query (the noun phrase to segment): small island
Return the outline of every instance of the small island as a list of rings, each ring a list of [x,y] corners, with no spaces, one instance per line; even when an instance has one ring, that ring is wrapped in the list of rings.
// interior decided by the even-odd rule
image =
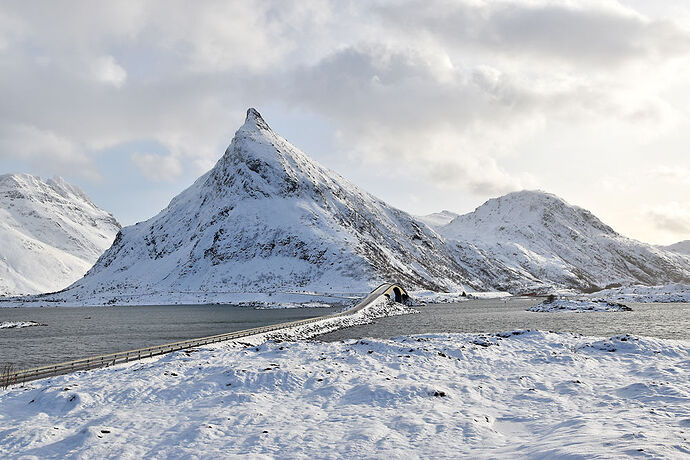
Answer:
[[[539,304],[528,309],[527,311],[539,312],[613,312],[632,311],[632,308],[620,303],[599,299],[588,300],[578,299],[556,299],[551,295],[546,300]]]

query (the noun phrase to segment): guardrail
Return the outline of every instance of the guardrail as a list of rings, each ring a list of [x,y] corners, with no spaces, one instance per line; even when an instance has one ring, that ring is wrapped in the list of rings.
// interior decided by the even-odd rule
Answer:
[[[8,371],[0,376],[0,388],[82,370],[87,370],[105,367],[192,348],[218,342],[237,339],[250,336],[313,323],[329,319],[353,314],[367,306],[376,299],[384,295],[390,295],[396,287],[405,293],[404,289],[396,284],[386,283],[379,286],[355,306],[343,312],[301,320],[259,327],[199,338],[180,341],[161,345],[91,357],[52,365],[39,367],[13,372]]]

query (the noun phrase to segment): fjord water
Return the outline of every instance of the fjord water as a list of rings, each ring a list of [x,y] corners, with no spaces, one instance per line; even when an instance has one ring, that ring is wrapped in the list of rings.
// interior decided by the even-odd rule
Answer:
[[[13,363],[16,369],[22,369],[58,363],[90,356],[105,354],[229,332],[339,312],[343,307],[272,309],[258,309],[225,305],[198,306],[194,305],[176,305],[172,306],[102,307],[0,308],[0,322],[32,321],[45,325],[20,328],[0,329],[0,364]]]
[[[431,304],[415,308],[419,314],[382,318],[373,323],[339,330],[320,336],[320,340],[331,341],[369,337],[376,338],[388,338],[405,335],[432,333],[490,333],[524,329],[566,332],[584,335],[609,337],[620,334],[627,334],[672,339],[690,340],[690,303],[625,303],[634,310],[627,312],[566,312],[544,313],[530,312],[525,310],[541,301],[531,298],[512,298],[508,300],[495,299],[477,300],[445,304]]]
[[[138,348],[328,314],[340,311],[341,307],[325,308],[257,309],[224,305],[200,306],[179,305],[169,306],[42,308],[0,308],[0,321],[33,321],[46,325],[14,329],[0,329],[0,364],[11,362],[19,369],[57,363],[78,358]],[[633,335],[690,340],[690,303],[650,304],[629,304],[633,312],[587,312],[539,313],[525,311],[540,300],[515,297],[507,301],[499,299],[475,300],[449,304],[433,304],[417,307],[419,314],[382,318],[371,324],[343,329],[317,337],[325,341],[371,337],[382,338],[413,334],[454,332],[487,333],[524,329],[535,329],[574,333],[592,336],[609,336],[628,333]]]

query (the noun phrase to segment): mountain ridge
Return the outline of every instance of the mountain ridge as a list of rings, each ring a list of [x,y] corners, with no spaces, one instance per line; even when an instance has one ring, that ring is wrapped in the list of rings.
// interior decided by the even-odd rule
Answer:
[[[437,231],[448,240],[453,241],[461,259],[474,259],[473,266],[491,268],[483,275],[495,278],[494,286],[516,292],[516,281],[522,278],[537,291],[548,290],[549,286],[589,291],[603,288],[611,284],[659,284],[671,282],[690,282],[690,262],[682,256],[622,236],[586,209],[571,205],[561,198],[548,192],[527,190],[512,193],[489,200],[471,212],[457,217]]]
[[[248,109],[246,119],[215,166],[170,201],[169,205],[150,219],[121,229],[114,241],[83,278],[59,293],[23,300],[49,303],[81,305],[188,303],[286,304],[314,301],[330,303],[362,294],[381,282],[397,281],[410,290],[428,290],[441,292],[506,291],[516,294],[561,291],[591,291],[617,284],[690,282],[690,258],[623,237],[584,208],[573,206],[558,196],[541,191],[520,191],[489,200],[470,213],[459,215],[447,211],[430,215],[450,222],[442,226],[416,218],[383,202],[316,162],[273,131],[256,109]]]
[[[0,248],[0,295],[17,295],[56,291],[67,286],[82,276],[109,246],[120,227],[112,215],[97,207],[81,189],[59,177],[45,180],[31,174],[0,174],[0,240],[3,244]]]

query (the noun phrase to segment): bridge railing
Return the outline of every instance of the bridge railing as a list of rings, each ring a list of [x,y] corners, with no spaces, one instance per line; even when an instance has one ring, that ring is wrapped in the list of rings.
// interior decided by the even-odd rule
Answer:
[[[400,285],[386,283],[379,286],[355,306],[343,312],[295,321],[275,324],[199,338],[192,339],[126,351],[90,357],[47,366],[43,366],[14,372],[8,371],[0,375],[0,387],[24,383],[43,378],[66,374],[77,371],[100,368],[142,359],[223,341],[232,340],[293,327],[301,326],[343,316],[351,315],[364,308],[393,287]]]

